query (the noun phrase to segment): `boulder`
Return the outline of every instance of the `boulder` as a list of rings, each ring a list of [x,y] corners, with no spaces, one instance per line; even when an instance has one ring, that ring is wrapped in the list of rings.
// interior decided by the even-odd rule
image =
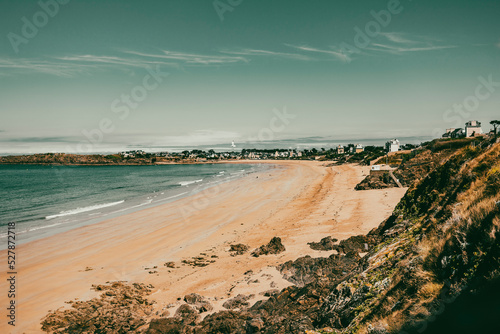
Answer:
[[[263,245],[261,246],[257,249],[253,251],[251,255],[255,257],[258,257],[262,255],[277,254],[278,254],[285,251],[286,250],[284,246],[281,242],[281,238],[277,237],[273,237],[267,245]]]
[[[249,306],[248,300],[254,296],[252,295],[247,296],[245,295],[239,294],[235,297],[230,299],[223,303],[223,307],[227,309],[237,309],[235,308],[243,309]]]
[[[336,246],[336,244],[335,244],[338,240],[329,236],[320,240],[320,242],[312,242],[307,244],[311,246],[309,247],[314,250],[325,251],[334,250]]]
[[[185,302],[195,309],[199,311],[199,313],[208,312],[213,310],[213,306],[202,296],[198,294],[194,293],[192,293],[185,296],[184,299]]]

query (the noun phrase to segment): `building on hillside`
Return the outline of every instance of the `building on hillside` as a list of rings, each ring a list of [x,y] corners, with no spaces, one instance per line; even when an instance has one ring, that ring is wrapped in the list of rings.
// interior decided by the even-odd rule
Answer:
[[[448,128],[450,129],[446,129],[446,133],[445,133],[441,136],[444,138],[451,138],[455,139],[465,137],[465,133],[463,129],[461,128]]]
[[[337,154],[344,154],[344,147],[340,145],[338,145],[337,150]]]
[[[360,153],[364,151],[364,148],[362,144],[357,144],[355,148],[355,153]]]
[[[446,128],[446,132],[441,136],[444,138],[451,138],[451,134],[457,129],[455,128],[448,128],[447,130]]]
[[[450,134],[450,138],[457,139],[457,138],[461,138],[465,136],[465,133],[463,128],[455,128]]]
[[[387,152],[396,152],[400,150],[400,143],[398,139],[394,139],[390,140],[385,144]]]
[[[474,121],[470,121],[465,124],[465,136],[468,137],[472,137],[483,134],[482,133],[481,124],[479,121],[473,120]]]

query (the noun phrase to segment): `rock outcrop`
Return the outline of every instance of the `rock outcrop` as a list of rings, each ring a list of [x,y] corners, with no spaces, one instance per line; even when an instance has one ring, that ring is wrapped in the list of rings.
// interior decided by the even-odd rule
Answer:
[[[243,255],[244,253],[248,252],[249,248],[249,246],[244,244],[233,244],[229,246],[231,247],[230,248],[229,252],[231,253],[231,256]]]
[[[59,310],[49,313],[42,321],[42,330],[47,332],[68,333],[128,333],[133,332],[146,323],[145,318],[151,315],[152,309],[152,303],[147,300],[146,296],[150,294],[152,286],[148,286],[136,283],[129,285],[122,282],[115,282],[110,284],[93,286],[93,290],[102,292],[99,298],[94,298],[88,301],[70,301],[71,309]]]
[[[324,251],[334,250],[336,246],[337,239],[333,238],[332,239],[331,235],[320,240],[320,242],[311,242],[307,244],[309,244],[311,249],[315,250]]]
[[[252,252],[251,255],[255,257],[258,257],[263,255],[278,254],[285,251],[286,250],[284,246],[281,242],[281,238],[277,237],[273,237],[267,245],[263,245],[257,249]]]
[[[185,302],[195,309],[199,311],[199,313],[208,312],[213,310],[213,307],[204,297],[200,295],[195,293],[192,293],[185,296],[184,299]]]
[[[235,309],[239,308],[240,309],[244,309],[248,307],[249,305],[248,300],[255,296],[254,295],[250,295],[246,296],[247,295],[238,294],[238,295],[228,300],[223,303],[223,307],[227,309]]]
[[[294,261],[289,261],[279,266],[278,269],[285,279],[300,287],[302,287],[312,282],[318,282],[325,281],[332,282],[348,274],[357,266],[360,259],[359,255],[355,252],[351,252],[346,255],[338,255],[334,254],[327,258],[312,258],[309,256],[302,257]]]

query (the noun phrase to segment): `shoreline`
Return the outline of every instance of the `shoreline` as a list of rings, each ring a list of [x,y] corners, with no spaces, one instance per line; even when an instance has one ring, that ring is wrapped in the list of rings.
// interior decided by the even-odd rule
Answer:
[[[91,285],[120,280],[154,285],[153,293],[149,298],[157,301],[155,307],[158,312],[168,310],[172,316],[173,309],[181,304],[176,300],[193,291],[210,299],[217,311],[225,300],[239,293],[256,295],[251,303],[263,297],[258,292],[269,289],[272,282],[279,289],[291,284],[281,278],[274,266],[305,255],[328,256],[328,252],[314,251],[308,247],[307,242],[317,241],[326,236],[331,235],[341,240],[351,236],[366,233],[388,216],[407,189],[398,188],[357,192],[353,189],[370,168],[350,165],[324,167],[324,162],[271,160],[270,163],[287,167],[258,172],[173,202],[121,216],[21,245],[16,250],[21,259],[18,265],[20,281],[16,332],[40,332],[40,320],[49,311],[65,306],[64,301],[89,299],[98,295],[90,289]],[[248,253],[232,258],[227,251],[231,243],[244,243],[254,249],[268,242],[274,236],[281,237],[286,250],[283,254],[253,258]],[[214,262],[205,267],[184,266],[180,261],[201,255],[200,253],[215,255]],[[162,266],[167,262],[175,262],[175,269]],[[252,275],[244,274],[252,269]],[[3,281],[0,285],[5,290]]]
[[[128,206],[119,208],[117,212],[115,207],[111,207],[110,211],[98,217],[77,217],[77,220],[68,222],[64,221],[56,222],[55,225],[41,225],[33,229],[16,224],[18,228],[16,232],[17,245],[23,244],[52,236],[85,226],[95,224],[118,217],[146,209],[152,208],[176,201],[175,200],[192,196],[211,187],[240,179],[259,172],[259,170],[254,170],[236,177],[232,177],[214,182],[207,183],[198,185],[194,187],[187,185],[178,189],[164,189],[151,193],[145,193],[141,195],[144,198],[157,197],[158,193],[167,194],[148,203],[133,203],[142,197],[130,198],[127,199]],[[250,165],[259,165],[258,163],[253,163],[249,160],[241,161],[241,164]],[[7,250],[7,244],[1,245],[0,250]],[[7,234],[0,236],[0,240],[7,240]],[[219,165],[234,165],[234,163],[228,163],[224,162]],[[96,165],[81,165],[84,166],[90,166],[101,167]],[[271,165],[268,163],[261,163],[260,165]],[[49,165],[37,165],[46,167]],[[108,165],[114,167],[119,165]],[[138,166],[148,166],[146,165],[135,165]],[[74,165],[67,165],[72,167]]]

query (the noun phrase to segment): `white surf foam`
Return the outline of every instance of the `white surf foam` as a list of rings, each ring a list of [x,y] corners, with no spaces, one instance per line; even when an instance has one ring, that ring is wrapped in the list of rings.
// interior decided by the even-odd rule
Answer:
[[[122,200],[117,202],[107,203],[95,205],[90,206],[66,211],[62,211],[58,214],[46,216],[45,219],[49,220],[50,219],[71,215],[75,215],[76,214],[95,210],[112,206],[124,203],[124,200]]]
[[[202,179],[198,179],[200,180],[190,181],[183,181],[179,182],[179,185],[184,186],[185,186],[196,183],[201,182],[204,180]]]

